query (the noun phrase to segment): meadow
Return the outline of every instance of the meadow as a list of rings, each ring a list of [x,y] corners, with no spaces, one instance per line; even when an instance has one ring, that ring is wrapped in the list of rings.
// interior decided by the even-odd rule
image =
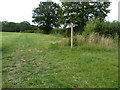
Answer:
[[[2,88],[118,88],[118,50],[117,45],[113,47],[114,46],[109,46],[105,47],[101,46],[93,46],[89,45],[75,46],[71,49],[69,45],[63,45],[63,43],[55,43],[57,42],[61,42],[66,40],[68,39],[61,36],[47,35],[35,33],[18,33],[2,32],[2,63]]]

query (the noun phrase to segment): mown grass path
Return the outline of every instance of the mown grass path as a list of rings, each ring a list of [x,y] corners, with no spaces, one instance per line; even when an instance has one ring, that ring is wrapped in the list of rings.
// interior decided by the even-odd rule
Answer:
[[[3,81],[3,88],[117,88],[118,86],[118,56],[117,49],[115,48],[108,48],[87,46],[75,47],[71,50],[69,46],[61,47],[60,48],[58,44],[51,44],[50,42],[61,40],[63,40],[63,38],[61,37],[57,37],[49,35],[38,34],[18,33],[2,33],[2,42],[3,48],[2,46],[3,55],[2,59],[3,77],[2,75]]]

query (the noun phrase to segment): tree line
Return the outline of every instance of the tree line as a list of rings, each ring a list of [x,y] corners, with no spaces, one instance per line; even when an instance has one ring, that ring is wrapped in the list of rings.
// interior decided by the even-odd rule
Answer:
[[[2,31],[5,32],[23,32],[29,30],[33,31],[38,29],[38,27],[34,25],[31,25],[29,22],[25,21],[18,23],[5,21],[2,21]]]
[[[87,34],[89,34],[89,32],[96,32],[100,34],[108,35],[112,35],[113,37],[116,33],[119,34],[120,34],[119,30],[120,28],[120,22],[116,21],[110,22],[105,21],[105,17],[106,17],[109,12],[110,14],[110,10],[108,9],[110,5],[110,2],[62,2],[62,5],[57,4],[53,2],[40,2],[39,6],[33,10],[33,22],[37,24],[38,24],[39,28],[41,28],[42,29],[44,33],[59,33],[65,35],[70,35],[70,29],[69,27],[71,23],[72,23],[77,25],[74,27],[74,33]],[[63,28],[60,27],[63,26]]]
[[[83,34],[81,33],[87,34],[90,32],[97,32],[101,34],[105,34],[106,35],[111,34],[113,35],[119,32],[120,26],[120,22],[116,21],[112,22],[109,22],[105,21],[105,18],[110,11],[108,8],[109,8],[110,4],[110,2],[62,2],[62,4],[60,5],[56,3],[52,2],[40,2],[37,8],[34,9],[32,15],[33,20],[31,21],[38,25],[37,26],[33,25],[30,25],[30,23],[26,21],[19,23],[10,22],[4,21],[2,23],[2,31],[13,32],[26,32],[24,31],[33,32],[41,32],[46,34],[53,33],[58,33],[66,35],[70,35],[70,29],[69,27],[71,23],[76,24],[76,25],[74,28],[74,33],[78,33]]]
[[[50,33],[50,32],[53,28],[57,28],[61,26],[62,24],[64,28],[65,28],[71,24],[72,23],[77,24],[77,26],[75,28],[76,32],[83,32],[87,21],[92,20],[90,19],[98,18],[102,21],[106,20],[105,19],[105,18],[110,11],[108,8],[110,6],[110,2],[62,2],[62,3],[61,7],[60,5],[53,2],[40,2],[39,6],[33,10],[33,22],[37,24],[38,24],[39,27],[43,29],[45,33]]]

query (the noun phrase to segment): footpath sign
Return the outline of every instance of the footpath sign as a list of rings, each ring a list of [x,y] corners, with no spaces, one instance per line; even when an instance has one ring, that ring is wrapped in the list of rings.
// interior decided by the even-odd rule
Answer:
[[[71,23],[70,28],[71,26],[71,49],[73,46],[73,27],[78,26],[75,24]]]

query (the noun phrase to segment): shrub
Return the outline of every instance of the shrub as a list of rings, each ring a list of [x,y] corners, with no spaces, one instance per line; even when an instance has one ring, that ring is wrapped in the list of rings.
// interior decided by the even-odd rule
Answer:
[[[23,31],[20,32],[27,33],[34,33],[34,30],[25,30]]]
[[[43,30],[42,29],[38,29],[33,32],[35,33],[43,33]]]
[[[101,21],[98,19],[95,19],[88,21],[86,25],[83,33],[81,33],[85,36],[86,36],[93,32],[99,32],[99,30],[102,30],[102,26],[101,28],[102,24]]]
[[[42,29],[39,29],[35,30],[27,30],[21,31],[19,32],[26,33],[43,33],[43,30]]]
[[[109,26],[109,29],[108,33],[112,35],[114,37],[116,34],[116,32],[119,36],[120,34],[120,22],[112,21],[114,22],[111,22]]]
[[[119,36],[120,32],[120,22],[112,21],[114,22],[107,22],[101,21],[98,19],[95,19],[88,21],[86,25],[83,33],[81,34],[85,36],[86,36],[93,32],[96,32],[100,34],[100,35],[104,35],[110,37],[108,36],[112,36],[114,39],[115,34],[117,33]]]
[[[53,30],[52,28],[51,34],[60,34],[64,36],[65,37],[71,36],[70,35],[70,28],[54,28]]]

